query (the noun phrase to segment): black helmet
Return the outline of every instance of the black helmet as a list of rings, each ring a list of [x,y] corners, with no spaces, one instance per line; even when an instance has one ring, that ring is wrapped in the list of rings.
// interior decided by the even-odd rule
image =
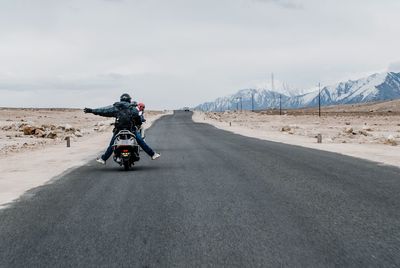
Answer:
[[[129,94],[125,93],[121,95],[120,100],[122,102],[131,102],[131,98]]]

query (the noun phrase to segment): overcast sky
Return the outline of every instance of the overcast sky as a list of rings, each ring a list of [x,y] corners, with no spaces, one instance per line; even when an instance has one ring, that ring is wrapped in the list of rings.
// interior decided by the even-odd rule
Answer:
[[[289,84],[292,89],[312,88],[319,82],[326,84],[388,70],[400,70],[399,0],[179,0],[57,0],[0,0],[0,106],[61,107],[96,107],[110,104],[117,100],[122,93],[127,92],[151,109],[167,109],[194,105],[232,93],[242,88],[263,86],[273,71],[276,79]]]

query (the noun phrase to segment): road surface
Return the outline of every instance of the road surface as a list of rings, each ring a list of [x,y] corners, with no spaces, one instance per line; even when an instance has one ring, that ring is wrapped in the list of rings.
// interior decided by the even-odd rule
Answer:
[[[158,161],[151,161],[145,154],[132,171],[126,172],[111,162],[102,167],[93,161],[70,172],[52,183],[33,190],[11,206],[0,211],[0,267],[222,267],[369,267],[400,267],[400,169],[382,166],[374,163],[332,153],[248,138],[217,129],[205,124],[193,123],[190,112],[177,112],[158,120],[147,133],[147,142],[163,155]]]

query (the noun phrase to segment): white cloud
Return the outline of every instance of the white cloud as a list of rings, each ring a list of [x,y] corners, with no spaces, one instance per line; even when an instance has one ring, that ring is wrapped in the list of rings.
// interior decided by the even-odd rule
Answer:
[[[394,62],[389,65],[388,71],[393,72],[400,72],[400,61],[396,61],[398,62]]]
[[[292,0],[254,0],[259,2],[270,3],[275,4],[282,7],[290,9],[302,9],[303,7],[302,3],[298,2],[300,1]]]
[[[149,0],[120,1],[116,0],[59,1],[45,0],[31,1],[15,0],[0,2],[0,93],[2,106],[17,105],[12,101],[14,94],[25,94],[33,106],[47,106],[59,102],[65,106],[92,106],[101,104],[107,99],[111,104],[123,92],[128,89],[136,96],[148,104],[148,108],[172,108],[190,106],[228,94],[255,81],[262,80],[272,72],[292,88],[310,88],[320,81],[327,84],[343,79],[354,78],[358,74],[381,70],[398,58],[399,37],[395,34],[400,21],[397,11],[400,7],[398,0],[387,0],[383,3],[371,0],[327,1],[311,0],[224,0],[219,1]],[[75,98],[77,94],[91,96],[96,91],[96,99]]]

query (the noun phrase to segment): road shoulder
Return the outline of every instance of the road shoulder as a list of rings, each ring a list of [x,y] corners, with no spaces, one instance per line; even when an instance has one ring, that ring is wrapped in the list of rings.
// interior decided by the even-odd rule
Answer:
[[[345,143],[341,144],[335,143],[317,143],[317,139],[313,138],[291,135],[285,133],[274,131],[267,131],[259,129],[255,129],[240,125],[229,125],[229,123],[210,119],[200,112],[194,112],[192,118],[194,122],[209,124],[220,129],[244,136],[265,140],[299,146],[320,150],[332,152],[372,161],[385,165],[395,166],[400,168],[400,150],[398,146],[391,146],[379,144],[353,144]]]
[[[111,126],[109,130],[97,134],[85,137],[75,142],[72,142],[71,147],[67,148],[65,143],[59,144],[43,148],[39,150],[24,152],[6,157],[1,160],[2,166],[0,176],[0,209],[5,207],[29,190],[52,181],[53,178],[58,177],[66,171],[83,165],[97,156],[101,150],[104,150],[109,142],[111,131]],[[150,128],[153,123],[160,118],[169,113],[165,113],[147,117],[145,128]]]

